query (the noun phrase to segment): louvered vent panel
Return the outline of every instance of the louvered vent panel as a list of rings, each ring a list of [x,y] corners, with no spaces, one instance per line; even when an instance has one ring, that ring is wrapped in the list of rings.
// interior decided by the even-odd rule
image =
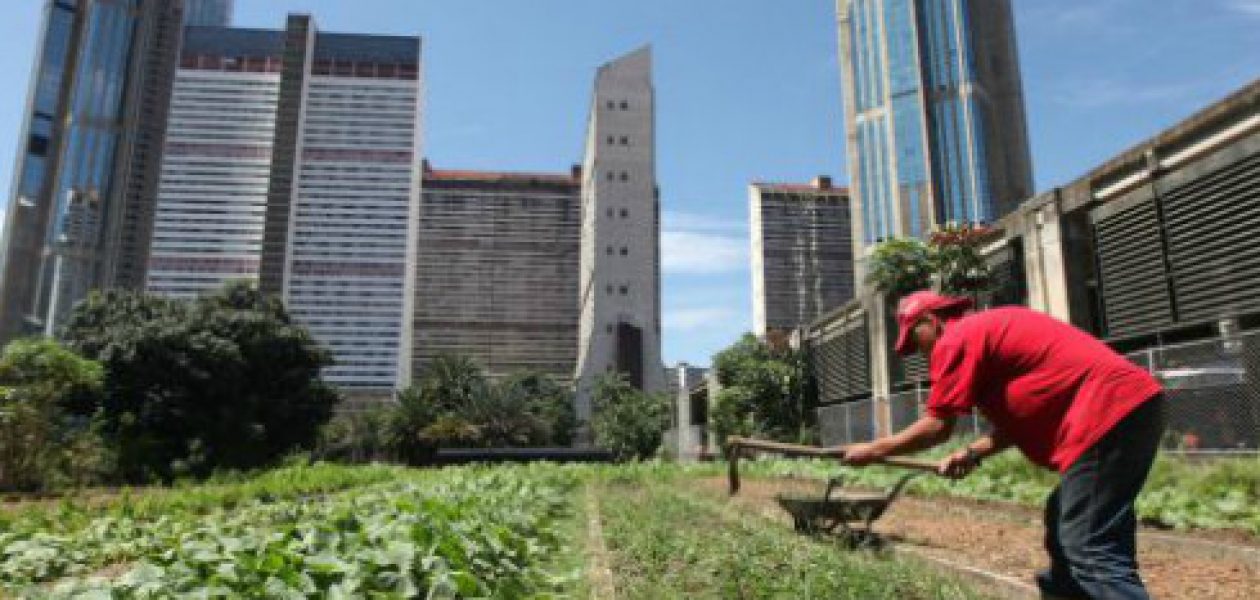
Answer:
[[[1225,314],[1256,310],[1260,305],[1260,154],[1256,154],[1167,191],[1162,196],[1173,270],[1179,320],[1189,322],[1213,319]]]
[[[828,403],[868,393],[870,389],[868,334],[866,325],[864,321],[836,335],[816,343],[813,353],[815,372],[818,376],[823,403]]]
[[[1172,315],[1167,281],[1163,271],[1162,248],[1155,205],[1149,199],[1095,221],[1094,233],[1100,269],[1099,273],[1108,337],[1115,337],[1149,332],[1172,324]]]

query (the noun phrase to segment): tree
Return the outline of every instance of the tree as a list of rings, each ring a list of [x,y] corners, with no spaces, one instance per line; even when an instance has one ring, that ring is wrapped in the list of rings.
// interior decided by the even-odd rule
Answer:
[[[442,356],[434,360],[421,379],[415,391],[407,391],[408,399],[424,409],[408,409],[410,414],[417,415],[423,410],[424,426],[419,428],[419,438],[409,438],[407,442],[415,447],[531,447],[571,443],[576,425],[571,392],[555,381],[541,374],[527,372],[515,373],[493,386],[476,362],[464,356]],[[417,419],[407,418],[406,422],[417,423]]]
[[[166,479],[183,474],[204,475],[216,468],[251,468],[270,464],[292,450],[312,446],[340,396],[320,379],[320,370],[332,364],[331,355],[319,346],[305,328],[293,322],[278,299],[262,294],[248,282],[234,282],[213,295],[189,302],[118,290],[91,294],[69,317],[62,336],[72,348],[102,363],[105,369],[106,398],[101,411],[104,433],[117,449],[120,472],[127,480],[144,480],[155,476]]]
[[[981,252],[981,246],[990,234],[990,230],[981,226],[951,224],[939,228],[930,235],[927,243],[914,239],[891,239],[876,246],[867,264],[867,282],[886,296],[890,303],[914,291],[931,288],[943,293],[976,297],[993,285],[993,274]]]
[[[529,445],[540,446],[568,446],[573,443],[577,426],[573,391],[550,376],[535,372],[523,371],[511,375],[498,383],[494,394],[499,397],[506,407],[514,407],[529,416],[536,428],[529,436]]]
[[[652,456],[661,445],[664,432],[668,426],[668,401],[663,394],[647,394],[631,386],[623,375],[603,375],[596,380],[594,395],[594,414],[592,423],[596,445],[612,451],[620,460],[643,459]]]
[[[894,299],[930,286],[934,266],[932,253],[928,246],[918,239],[892,239],[876,245],[867,263],[866,281],[877,290]]]
[[[713,367],[719,386],[714,413],[715,433],[721,438],[734,434],[760,436],[782,441],[809,443],[817,436],[816,410],[818,403],[817,387],[807,355],[786,345],[771,346],[749,333],[714,357]]]
[[[348,411],[336,415],[321,428],[315,455],[317,459],[361,463],[395,459],[397,445],[393,438],[394,430],[395,408],[386,403],[363,410]]]
[[[948,225],[939,229],[930,236],[929,241],[933,256],[933,269],[936,286],[940,292],[955,295],[969,295],[974,297],[990,288],[993,283],[993,272],[981,253],[981,245],[990,233],[988,229],[979,226],[961,225]]]
[[[101,366],[47,339],[31,339],[11,342],[0,357],[0,489],[29,491],[57,487],[64,484],[85,484],[105,477],[110,458],[92,428],[90,418],[100,404],[103,374]]]

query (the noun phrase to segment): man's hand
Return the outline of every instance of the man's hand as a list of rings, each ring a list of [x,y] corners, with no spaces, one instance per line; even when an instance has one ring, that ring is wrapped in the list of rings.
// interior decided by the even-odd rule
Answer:
[[[846,465],[853,466],[863,466],[871,464],[886,456],[876,443],[858,443],[846,447],[844,456],[842,460]]]
[[[971,473],[979,464],[979,460],[975,453],[967,448],[953,453],[940,462],[937,470],[938,474],[953,479],[961,479]]]

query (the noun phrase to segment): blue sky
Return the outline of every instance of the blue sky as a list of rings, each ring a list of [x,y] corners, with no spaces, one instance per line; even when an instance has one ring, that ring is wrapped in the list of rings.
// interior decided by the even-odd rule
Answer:
[[[822,173],[847,182],[833,0],[236,0],[238,26],[280,28],[288,11],[310,12],[323,30],[423,35],[427,89],[425,152],[439,168],[565,171],[579,159],[593,73],[597,65],[648,42],[654,47],[658,101],[658,171],[664,211],[664,359],[702,364],[751,327],[747,184],[752,181],[803,181]],[[1094,166],[1260,76],[1260,0],[1014,0],[1037,188],[1044,190],[1074,179]],[[0,40],[0,181],[9,182],[44,0],[6,1]]]

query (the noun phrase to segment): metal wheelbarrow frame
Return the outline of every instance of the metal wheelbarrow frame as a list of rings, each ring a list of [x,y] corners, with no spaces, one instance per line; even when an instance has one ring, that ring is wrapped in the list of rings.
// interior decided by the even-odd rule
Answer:
[[[879,464],[909,469],[915,471],[904,476],[886,493],[841,490],[842,478],[838,476],[830,478],[823,496],[808,496],[793,494],[780,494],[775,497],[778,504],[792,516],[795,530],[804,533],[832,533],[839,527],[841,537],[860,545],[867,545],[874,539],[870,526],[882,515],[910,481],[919,475],[937,472],[937,462],[891,457],[880,460]],[[738,467],[740,457],[750,449],[792,456],[820,457],[844,459],[845,447],[814,447],[731,436],[727,441],[729,491],[732,496],[741,488]],[[853,526],[858,522],[863,523],[860,530]]]
[[[838,476],[829,479],[824,493],[820,496],[793,494],[778,494],[775,498],[780,507],[792,516],[794,528],[797,532],[814,535],[821,534],[834,534],[854,545],[865,546],[877,540],[872,531],[872,524],[882,516],[911,480],[926,473],[917,472],[903,475],[890,490],[884,493],[847,490],[842,489],[842,478]]]

